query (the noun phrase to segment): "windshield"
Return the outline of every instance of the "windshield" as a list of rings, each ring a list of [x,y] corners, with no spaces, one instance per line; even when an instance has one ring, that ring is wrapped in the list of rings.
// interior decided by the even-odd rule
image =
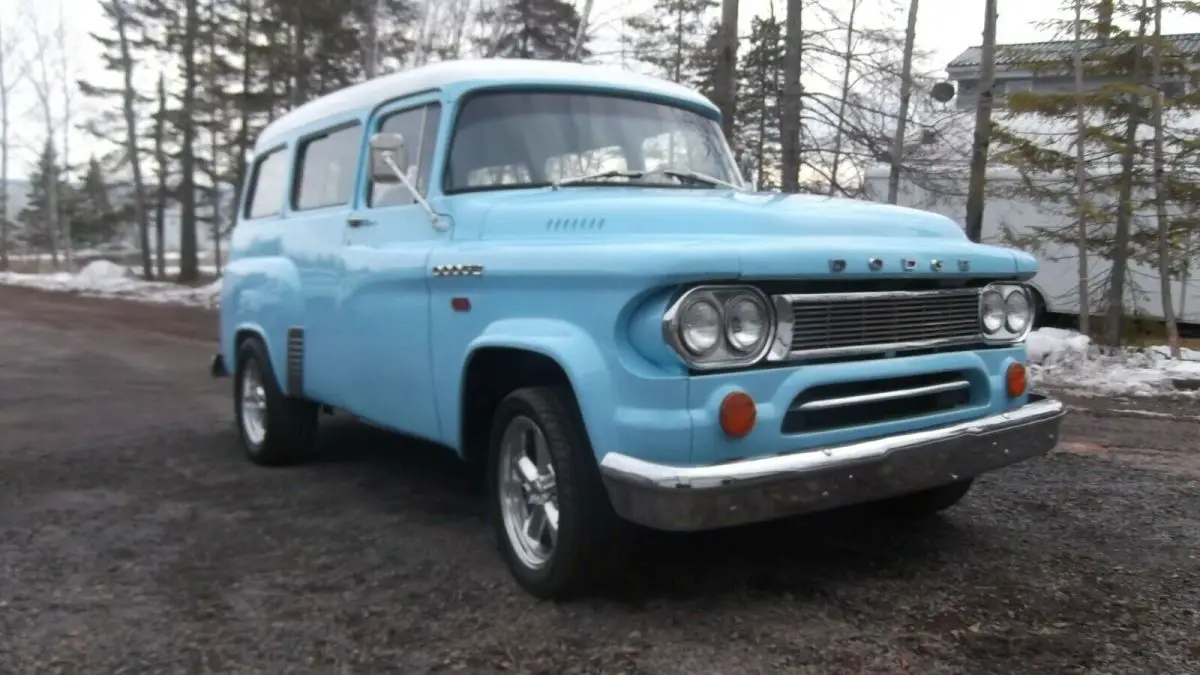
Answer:
[[[714,184],[667,173],[695,173],[739,186],[743,185],[717,123],[694,112],[672,106],[610,95],[558,92],[505,92],[476,94],[468,98],[460,111],[451,144],[446,175],[445,192],[501,188],[542,186],[607,172],[614,173],[573,184],[631,184],[712,189]],[[625,172],[648,172],[639,177],[615,175]]]

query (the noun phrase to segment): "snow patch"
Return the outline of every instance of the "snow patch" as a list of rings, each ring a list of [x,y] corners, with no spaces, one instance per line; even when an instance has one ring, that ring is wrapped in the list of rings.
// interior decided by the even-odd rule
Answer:
[[[107,260],[97,260],[87,264],[76,276],[81,283],[95,283],[102,284],[110,281],[129,278],[133,276],[129,269]]]
[[[145,302],[215,308],[220,304],[221,279],[202,287],[191,287],[165,281],[145,281],[135,276],[129,268],[104,260],[97,260],[90,263],[77,274],[62,272],[47,274],[28,274],[9,272],[0,272],[0,285],[15,286],[49,291],[68,292],[91,297],[110,297]]]
[[[1171,395],[1198,396],[1200,392],[1183,389],[1176,386],[1176,381],[1200,381],[1200,351],[1184,349],[1180,360],[1170,359],[1166,346],[1115,349],[1099,347],[1089,337],[1074,331],[1052,328],[1043,328],[1031,333],[1027,343],[1032,382],[1036,385],[1062,390],[1081,396],[1126,396],[1141,397]]]

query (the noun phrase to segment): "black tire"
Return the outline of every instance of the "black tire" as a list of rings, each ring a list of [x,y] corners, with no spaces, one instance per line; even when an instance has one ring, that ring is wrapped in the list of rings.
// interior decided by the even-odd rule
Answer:
[[[573,393],[566,386],[526,387],[512,392],[498,406],[493,417],[488,449],[487,478],[490,517],[501,552],[511,572],[521,586],[534,596],[545,599],[564,599],[575,596],[624,571],[632,550],[633,525],[616,516],[603,484]],[[544,437],[554,475],[559,518],[556,539],[552,551],[542,565],[534,567],[524,561],[506,527],[501,482],[502,461],[501,442],[511,423],[531,421]]]
[[[907,519],[919,519],[931,517],[957,504],[966,496],[974,482],[972,478],[889,499],[880,504],[888,514]]]
[[[258,338],[249,338],[239,346],[233,383],[235,415],[239,436],[244,453],[251,462],[264,466],[279,466],[295,464],[310,458],[315,450],[317,436],[319,406],[313,402],[285,396],[279,386],[265,348]],[[257,372],[265,400],[265,415],[263,421],[261,438],[249,432],[243,404],[243,382],[249,372]]]

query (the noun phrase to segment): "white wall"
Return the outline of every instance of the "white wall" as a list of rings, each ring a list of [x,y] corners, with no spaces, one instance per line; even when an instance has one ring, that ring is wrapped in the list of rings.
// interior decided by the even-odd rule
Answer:
[[[1074,218],[1066,210],[1066,205],[1045,203],[1040,205],[1029,199],[998,196],[1017,179],[1012,170],[997,169],[989,172],[988,187],[990,194],[985,204],[982,240],[986,243],[1006,246],[1005,228],[1019,235],[1037,234],[1039,229],[1073,228]],[[1079,311],[1077,246],[1045,243],[1039,249],[1027,248],[1038,260],[1039,270],[1032,283],[1042,292],[1050,311],[1075,314]],[[902,178],[898,198],[898,204],[942,214],[953,219],[961,226],[965,225],[966,197],[966,169],[948,168],[935,177],[936,184],[924,186],[915,181]],[[1155,267],[1131,261],[1127,282],[1126,313],[1161,318],[1163,313],[1159,277]],[[1179,281],[1172,281],[1172,303],[1180,320],[1200,324],[1200,265],[1193,265],[1186,291]],[[1089,303],[1092,313],[1102,313],[1111,263],[1094,254],[1088,257],[1088,272],[1092,287]],[[885,201],[887,189],[887,167],[876,167],[868,172],[864,188],[870,200]],[[1200,249],[1200,237],[1194,246]],[[1151,227],[1152,220],[1142,226]]]

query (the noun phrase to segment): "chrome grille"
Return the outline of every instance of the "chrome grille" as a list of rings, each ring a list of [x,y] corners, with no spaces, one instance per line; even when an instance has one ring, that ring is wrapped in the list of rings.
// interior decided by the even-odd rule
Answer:
[[[779,296],[776,307],[791,309],[789,357],[830,356],[910,349],[976,342],[981,339],[979,316],[979,288],[932,291],[818,294]],[[786,327],[781,325],[781,334],[788,334]],[[786,324],[787,319],[785,311],[780,318]]]

